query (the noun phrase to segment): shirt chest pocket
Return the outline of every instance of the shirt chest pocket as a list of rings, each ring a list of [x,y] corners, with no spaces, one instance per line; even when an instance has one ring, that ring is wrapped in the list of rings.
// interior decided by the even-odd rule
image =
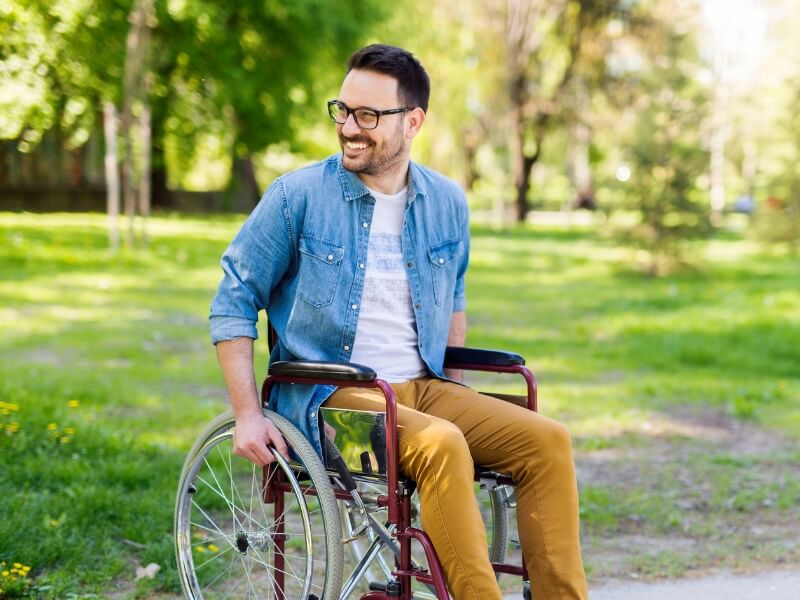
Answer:
[[[344,248],[334,243],[312,235],[301,235],[299,242],[300,257],[299,262],[297,297],[302,300],[316,307],[321,307],[330,304],[334,297],[341,269],[344,253]]]
[[[459,259],[464,251],[464,245],[461,239],[457,239],[438,244],[429,248],[428,253],[432,274],[434,298],[437,305],[441,305],[453,299],[459,264]]]

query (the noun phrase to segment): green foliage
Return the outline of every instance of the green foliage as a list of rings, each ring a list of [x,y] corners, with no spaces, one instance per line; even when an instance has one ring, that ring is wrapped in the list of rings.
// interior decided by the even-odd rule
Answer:
[[[163,168],[163,148],[170,147],[176,184],[193,164],[199,148],[206,150],[205,158],[246,157],[288,139],[298,151],[310,140],[298,134],[313,112],[315,121],[324,116],[324,95],[329,93],[343,71],[345,59],[386,12],[386,5],[373,1],[342,0],[334,10],[323,0],[299,0],[289,3],[252,0],[229,3],[200,1],[157,2],[157,13],[148,24],[152,29],[147,87],[153,118],[154,166]],[[56,3],[22,0],[4,3],[0,9],[0,138],[22,138],[21,149],[29,152],[47,130],[63,128],[70,146],[79,146],[101,128],[97,109],[104,100],[120,102],[130,1]]]
[[[652,274],[661,274],[683,258],[685,242],[710,234],[707,196],[703,182],[708,166],[709,156],[703,141],[703,125],[707,112],[707,92],[697,79],[695,72],[698,68],[693,39],[686,34],[666,30],[652,41],[653,63],[645,73],[637,73],[631,83],[635,117],[631,128],[623,143],[623,153],[630,165],[631,179],[622,185],[629,206],[636,214],[636,222],[622,233],[622,238],[646,250],[650,256],[648,271]]]
[[[795,167],[800,156],[800,117],[796,110],[791,110],[783,117],[782,124],[785,132],[784,153],[778,161],[780,166],[771,182],[772,193],[762,203],[756,214],[753,232],[756,238],[770,245],[786,245],[791,253],[796,253],[800,244],[800,175]],[[800,75],[793,84],[796,90],[792,97],[794,101],[793,106],[800,100]]]

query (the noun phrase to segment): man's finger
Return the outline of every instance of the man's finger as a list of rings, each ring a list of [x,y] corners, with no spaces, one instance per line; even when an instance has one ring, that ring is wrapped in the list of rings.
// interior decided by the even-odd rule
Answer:
[[[265,466],[276,460],[267,445],[268,441],[265,440],[261,442],[254,444],[250,451],[252,457],[250,460],[260,466]]]
[[[271,421],[268,421],[267,428],[269,436],[269,441],[281,455],[285,458],[289,459],[289,452],[285,440],[280,432]]]

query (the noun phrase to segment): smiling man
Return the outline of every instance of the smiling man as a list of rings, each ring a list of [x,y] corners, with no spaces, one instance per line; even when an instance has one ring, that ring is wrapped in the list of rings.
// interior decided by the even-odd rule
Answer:
[[[485,600],[502,598],[488,559],[486,538],[473,489],[473,462],[510,475],[517,485],[518,527],[535,600],[587,598],[579,545],[577,489],[569,435],[562,425],[519,407],[475,392],[459,383],[460,374],[443,370],[445,347],[464,344],[466,333],[465,277],[469,254],[469,230],[466,200],[461,189],[449,179],[409,160],[411,144],[425,122],[430,87],[427,73],[417,59],[401,48],[372,44],[351,56],[339,96],[327,105],[337,131],[342,153],[276,179],[222,257],[224,276],[211,307],[211,330],[236,416],[235,451],[260,466],[273,460],[268,444],[285,454],[285,443],[271,422],[262,415],[253,368],[253,348],[259,311],[266,309],[279,338],[270,361],[298,359],[353,362],[370,366],[394,388],[398,401],[400,468],[418,483],[423,524],[441,561],[449,589],[456,599]],[[385,403],[380,391],[328,386],[277,386],[270,401],[305,434],[320,453],[320,406],[382,411]]]

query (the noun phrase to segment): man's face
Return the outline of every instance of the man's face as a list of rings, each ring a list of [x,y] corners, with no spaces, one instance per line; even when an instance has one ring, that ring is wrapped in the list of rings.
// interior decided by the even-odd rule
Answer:
[[[405,113],[380,116],[377,129],[361,129],[355,122],[354,117],[350,115],[345,123],[336,125],[338,135],[343,154],[343,166],[353,172],[373,176],[378,176],[402,165],[407,158],[408,148],[405,132]],[[347,74],[342,85],[338,99],[351,108],[370,108],[378,110],[388,110],[402,107],[398,95],[398,82],[393,77],[372,71],[352,70]]]

